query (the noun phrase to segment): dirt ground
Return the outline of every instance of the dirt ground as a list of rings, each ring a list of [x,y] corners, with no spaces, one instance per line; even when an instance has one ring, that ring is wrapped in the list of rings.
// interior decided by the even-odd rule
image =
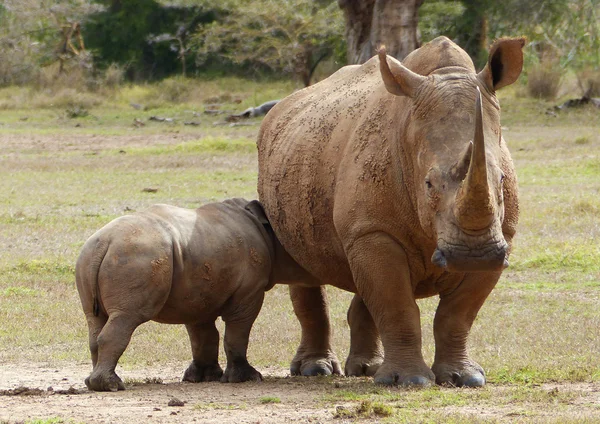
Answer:
[[[44,364],[8,364],[0,366],[0,421],[12,423],[54,418],[89,423],[213,423],[296,423],[353,422],[357,419],[335,418],[338,408],[350,409],[359,402],[331,401],[331,395],[352,385],[356,389],[357,379],[339,377],[317,378],[289,377],[285,369],[260,369],[266,379],[261,383],[223,384],[217,382],[194,384],[180,382],[181,374],[186,364],[136,370],[117,370],[126,382],[127,390],[114,393],[96,393],[88,391],[83,382],[90,370],[85,364],[55,367]],[[540,393],[574,393],[569,403],[554,406],[545,402],[513,401],[490,405],[468,402],[434,408],[440,413],[470,421],[469,417],[485,420],[508,422],[561,422],[561,418],[586,422],[600,422],[600,383],[578,384],[551,384],[540,387]],[[506,398],[505,392],[511,389],[507,386],[493,385],[492,397]],[[363,386],[371,386],[372,380],[365,378],[358,382]],[[377,418],[371,417],[358,420],[365,422],[377,422]],[[267,403],[272,398],[278,398],[280,403]],[[454,392],[461,389],[443,389]],[[422,410],[431,412],[431,406]],[[401,394],[404,389],[397,389]]]
[[[66,364],[29,363],[0,363],[0,423],[18,423],[41,419],[61,418],[66,422],[105,423],[266,423],[307,422],[313,423],[378,422],[379,418],[336,418],[339,408],[355,408],[360,402],[343,396],[342,391],[356,389],[357,379],[339,377],[321,378],[289,377],[285,368],[259,369],[266,379],[261,383],[227,384],[215,383],[188,384],[179,382],[187,363],[167,364],[140,369],[116,369],[127,385],[127,390],[115,393],[96,393],[88,391],[83,382],[92,368],[89,363]],[[470,422],[475,419],[504,422],[600,422],[600,383],[558,383],[539,386],[523,397],[515,386],[488,384],[483,402],[461,399],[444,402],[443,398],[461,389],[444,389],[437,393],[442,401],[423,400],[424,404],[396,406],[397,416],[390,421],[414,422],[410,417],[429,417],[426,422],[445,422],[444,416],[453,418],[453,422]],[[177,144],[199,136],[190,134],[130,135],[126,137],[109,136],[67,135],[58,140],[54,136],[40,135],[33,137],[14,135],[1,136],[1,143],[9,156],[29,149],[48,152],[80,150],[92,151],[110,148],[137,147],[159,144]],[[372,379],[358,379],[361,388],[372,387]],[[397,389],[399,398],[411,395],[406,389]],[[548,401],[553,393],[560,393],[560,402]]]
[[[197,384],[180,383],[184,363],[179,369],[174,366],[130,371],[119,371],[127,383],[127,390],[114,393],[96,393],[88,391],[83,382],[90,370],[85,364],[59,368],[49,367],[43,364],[22,364],[16,365],[0,365],[0,419],[12,422],[30,421],[34,419],[58,417],[86,423],[176,423],[199,422],[241,423],[324,422],[331,420],[334,412],[330,407],[319,407],[319,396],[305,387],[308,380],[285,378],[283,370],[262,371],[266,377],[264,383],[222,384],[217,382]],[[261,398],[278,397],[282,403],[261,403]]]

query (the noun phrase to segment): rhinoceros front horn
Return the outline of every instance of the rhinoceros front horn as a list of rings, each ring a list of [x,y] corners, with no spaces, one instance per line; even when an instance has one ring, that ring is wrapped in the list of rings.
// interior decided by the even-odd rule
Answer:
[[[463,229],[475,231],[487,228],[492,222],[494,218],[494,205],[490,193],[487,175],[487,168],[485,147],[483,131],[483,121],[481,93],[477,87],[477,93],[475,109],[475,130],[471,155],[468,171],[457,194],[455,210],[455,215],[459,225]]]

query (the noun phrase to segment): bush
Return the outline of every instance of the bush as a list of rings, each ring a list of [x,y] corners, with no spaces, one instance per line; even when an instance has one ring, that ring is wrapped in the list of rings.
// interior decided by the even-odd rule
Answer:
[[[584,96],[593,97],[600,97],[600,70],[592,69],[588,69],[581,71],[577,74],[577,78],[579,86],[582,91]]]
[[[528,94],[533,97],[548,100],[552,100],[557,96],[561,81],[563,72],[562,70],[556,61],[543,61],[531,67],[527,75],[528,79],[527,86]]]
[[[116,63],[112,63],[104,72],[104,79],[103,77],[104,86],[108,88],[115,88],[119,86],[123,83],[125,76],[125,71],[124,67]]]

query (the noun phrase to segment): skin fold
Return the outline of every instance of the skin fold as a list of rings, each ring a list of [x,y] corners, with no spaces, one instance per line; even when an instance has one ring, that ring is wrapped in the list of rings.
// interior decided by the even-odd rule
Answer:
[[[302,339],[291,367],[291,373],[307,375],[341,373],[341,367],[331,348],[327,299],[322,286],[327,284],[356,293],[348,312],[352,346],[344,368],[347,375],[374,375],[376,383],[408,385],[448,384],[459,386],[480,386],[486,383],[483,369],[467,354],[467,338],[474,319],[507,264],[518,219],[518,187],[513,163],[501,132],[499,104],[494,92],[518,79],[522,67],[524,38],[500,39],[491,46],[487,66],[478,74],[467,54],[447,38],[440,37],[410,54],[402,63],[386,55],[384,50],[364,64],[345,67],[320,83],[297,92],[278,103],[264,119],[258,138],[259,160],[259,195],[275,234],[287,252],[311,277],[289,281],[291,298],[302,329]],[[434,321],[435,359],[431,369],[422,359],[420,313],[415,299],[438,295],[440,300]]]

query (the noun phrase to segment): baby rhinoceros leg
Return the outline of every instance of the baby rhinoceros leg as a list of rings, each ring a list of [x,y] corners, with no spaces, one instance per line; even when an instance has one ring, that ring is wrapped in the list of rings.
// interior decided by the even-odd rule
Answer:
[[[223,375],[223,371],[218,362],[219,337],[219,333],[215,326],[214,320],[213,322],[190,324],[186,326],[190,339],[192,350],[193,361],[186,370],[182,380],[194,383],[214,381],[219,381]]]
[[[225,328],[224,345],[227,358],[227,367],[220,381],[234,383],[249,381],[262,381],[262,375],[247,362],[247,352],[250,330],[259,312],[263,302],[264,296],[264,292],[261,290],[249,296],[245,296],[240,293],[232,296],[228,309],[222,316],[225,323]],[[263,287],[267,284],[260,286]]]
[[[126,314],[115,313],[111,315],[106,323],[98,335],[94,343],[90,343],[94,365],[92,373],[85,379],[85,383],[88,389],[95,391],[112,391],[125,390],[125,386],[119,376],[114,372],[118,361],[125,350],[135,329],[141,322],[133,317]],[[90,325],[90,334],[93,328]]]

